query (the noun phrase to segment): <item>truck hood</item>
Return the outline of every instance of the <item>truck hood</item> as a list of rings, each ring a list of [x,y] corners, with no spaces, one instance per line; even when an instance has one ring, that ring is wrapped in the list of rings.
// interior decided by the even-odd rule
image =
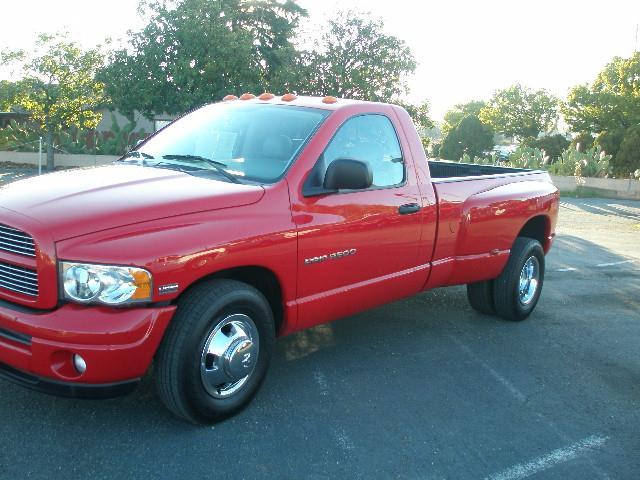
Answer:
[[[45,227],[54,241],[62,240],[116,227],[142,222],[203,211],[227,208],[255,203],[263,197],[264,189],[260,186],[237,184],[206,178],[202,178],[171,170],[133,165],[112,165],[103,167],[63,171],[14,182],[0,188],[0,207],[31,218]]]

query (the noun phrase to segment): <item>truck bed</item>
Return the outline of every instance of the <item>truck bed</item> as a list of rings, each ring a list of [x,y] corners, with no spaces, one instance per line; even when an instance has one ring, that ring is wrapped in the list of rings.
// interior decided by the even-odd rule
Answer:
[[[431,160],[428,162],[432,180],[435,182],[469,180],[473,179],[468,177],[489,177],[502,176],[508,174],[526,174],[539,173],[539,171],[527,169],[497,166],[462,163],[446,161],[435,161]]]

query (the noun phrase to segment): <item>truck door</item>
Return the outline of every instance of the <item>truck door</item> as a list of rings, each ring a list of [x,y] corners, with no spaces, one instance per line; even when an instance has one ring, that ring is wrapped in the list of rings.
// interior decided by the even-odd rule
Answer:
[[[335,159],[348,158],[369,162],[373,172],[373,185],[368,189],[314,195],[292,192],[292,211],[298,225],[298,327],[307,327],[414,294],[420,290],[427,277],[429,264],[420,265],[418,259],[423,214],[420,194],[413,165],[406,158],[396,130],[389,116],[379,113],[351,116],[337,130],[318,159],[304,186],[321,187],[327,167]]]

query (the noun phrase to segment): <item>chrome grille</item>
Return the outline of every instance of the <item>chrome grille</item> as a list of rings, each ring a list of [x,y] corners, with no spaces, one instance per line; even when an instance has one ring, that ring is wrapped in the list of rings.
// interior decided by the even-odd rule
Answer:
[[[6,251],[32,257],[35,257],[35,244],[33,238],[25,232],[5,225],[0,224],[0,250]]]
[[[38,296],[38,283],[37,272],[33,270],[0,262],[0,288],[31,296]]]

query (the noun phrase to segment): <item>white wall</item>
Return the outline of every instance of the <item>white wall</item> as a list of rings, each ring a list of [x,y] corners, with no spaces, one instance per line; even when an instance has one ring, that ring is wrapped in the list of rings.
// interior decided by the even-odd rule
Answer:
[[[65,167],[80,167],[102,165],[111,163],[121,157],[118,156],[102,155],[66,154],[55,154],[54,161],[56,166]],[[0,151],[0,167],[3,162],[10,162],[37,166],[39,154],[28,152],[18,152]],[[43,152],[42,157],[43,167],[46,166],[46,153]]]
[[[568,192],[591,192],[605,196],[614,198],[629,199],[636,199],[640,200],[640,181],[631,179],[590,178],[585,178],[569,176],[567,177],[551,176],[553,182],[561,191]]]

